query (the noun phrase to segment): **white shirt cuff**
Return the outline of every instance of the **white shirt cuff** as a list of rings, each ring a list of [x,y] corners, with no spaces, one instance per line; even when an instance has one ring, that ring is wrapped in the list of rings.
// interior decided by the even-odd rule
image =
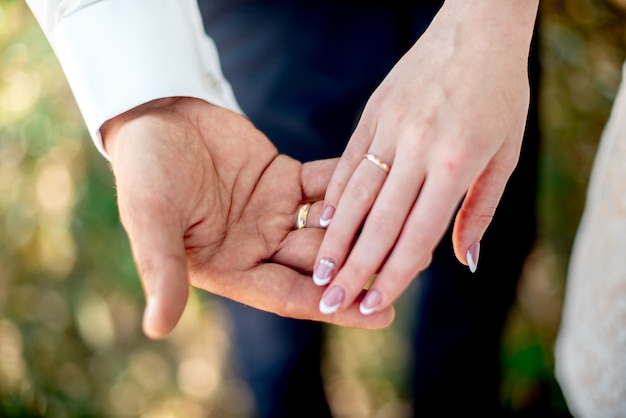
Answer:
[[[195,97],[243,114],[237,103],[231,88],[221,71],[217,50],[212,40],[205,35],[196,0],[105,0],[92,2],[87,6],[68,12],[57,22],[51,41],[96,147],[107,158],[99,131],[104,122],[132,108],[155,99],[166,97]]]

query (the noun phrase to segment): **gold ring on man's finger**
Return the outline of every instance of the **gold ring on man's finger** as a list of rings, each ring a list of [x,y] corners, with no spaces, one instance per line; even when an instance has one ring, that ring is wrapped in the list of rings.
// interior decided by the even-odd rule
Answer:
[[[305,228],[307,225],[307,220],[310,209],[312,205],[311,203],[303,203],[305,204],[301,205],[298,211],[297,218],[297,224],[296,222],[297,229]]]

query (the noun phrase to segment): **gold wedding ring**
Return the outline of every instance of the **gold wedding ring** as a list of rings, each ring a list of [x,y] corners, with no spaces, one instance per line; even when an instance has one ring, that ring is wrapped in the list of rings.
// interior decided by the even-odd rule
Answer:
[[[388,174],[390,170],[390,165],[388,164],[379,157],[373,154],[369,153],[364,153],[363,158],[373,163],[384,171]]]
[[[307,220],[310,209],[312,204],[310,203],[306,203],[302,205],[301,205],[298,211],[297,218],[297,229],[305,228],[307,225]]]

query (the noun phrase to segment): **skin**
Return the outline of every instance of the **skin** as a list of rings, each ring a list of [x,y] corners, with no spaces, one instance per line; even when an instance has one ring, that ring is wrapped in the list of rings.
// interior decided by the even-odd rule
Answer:
[[[372,95],[330,181],[324,205],[336,208],[316,259],[332,259],[338,268],[324,295],[325,312],[336,312],[348,308],[374,274],[379,273],[369,293],[373,295],[365,313],[384,309],[391,305],[419,272],[429,265],[433,252],[449,225],[454,222],[453,245],[456,256],[461,263],[468,265],[468,252],[477,263],[480,240],[491,221],[508,179],[518,161],[529,103],[528,56],[539,0],[447,0],[427,31],[396,65]],[[375,154],[391,166],[389,174],[362,157],[367,152]]]
[[[458,261],[467,265],[469,254],[477,263],[481,239],[492,218],[507,181],[518,161],[529,101],[527,61],[539,0],[447,0],[428,30],[394,68],[373,93],[336,169],[329,161],[303,165],[277,153],[274,147],[244,117],[193,99],[164,99],[139,107],[108,122],[101,130],[116,179],[121,220],[127,230],[148,300],[144,321],[145,334],[157,338],[167,335],[184,309],[189,284],[281,315],[326,321],[343,325],[378,328],[388,325],[393,319],[392,303],[431,259],[433,251],[450,223],[454,221],[453,245]],[[316,227],[295,231],[295,214],[301,202],[323,200],[325,207],[337,208],[325,235]],[[330,285],[320,288],[305,278],[323,258],[332,260],[336,265]],[[361,156],[369,151],[392,166],[388,174]],[[363,302],[365,316],[358,312],[365,286],[376,273],[376,279]],[[322,202],[315,203],[310,216],[318,226]]]
[[[174,328],[186,305],[190,285],[283,316],[324,321],[340,325],[367,328],[387,327],[393,321],[394,311],[390,308],[371,318],[359,314],[357,302],[337,315],[325,316],[318,311],[318,303],[323,291],[310,280],[310,274],[324,231],[317,227],[322,202],[313,204],[306,229],[296,229],[296,213],[302,202],[320,200],[336,164],[336,159],[304,164],[277,153],[276,147],[244,117],[197,99],[171,98],[148,103],[110,120],[102,127],[101,132],[115,178],[120,218],[128,236],[147,300],[143,325],[145,334],[152,338],[163,338]]]

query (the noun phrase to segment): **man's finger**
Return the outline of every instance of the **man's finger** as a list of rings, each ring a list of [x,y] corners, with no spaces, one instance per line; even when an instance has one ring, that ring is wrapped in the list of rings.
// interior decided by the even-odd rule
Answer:
[[[147,302],[143,320],[144,333],[149,337],[155,339],[163,338],[175,327],[185,308],[189,292],[185,251],[183,240],[183,232],[173,225],[179,224],[165,218],[166,211],[152,210],[148,209],[140,210],[144,206],[136,205],[135,213],[131,216],[127,216],[124,223],[146,296]]]
[[[304,163],[302,169],[302,179],[303,201],[311,201],[322,200],[326,192],[327,187],[339,160],[337,157],[332,159],[320,160]]]
[[[272,257],[271,261],[288,267],[304,273],[312,273],[314,261],[325,231],[319,228],[310,228],[308,227],[293,231],[288,234],[280,248]]]
[[[338,325],[367,329],[380,329],[388,326],[394,321],[395,313],[393,305],[367,316],[361,314],[359,310],[360,298],[344,310],[332,315],[325,315],[319,312],[319,301],[325,288],[314,285],[309,276],[303,275],[285,266],[270,262],[261,264],[248,271],[227,275],[216,275],[206,282],[204,288],[210,292],[226,297],[247,305],[283,316],[299,319],[320,321]]]

